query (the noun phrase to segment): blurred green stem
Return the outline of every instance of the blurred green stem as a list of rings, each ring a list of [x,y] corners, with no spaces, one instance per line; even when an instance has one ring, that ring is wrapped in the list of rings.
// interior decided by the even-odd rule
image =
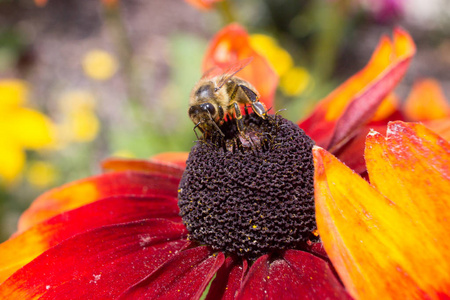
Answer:
[[[220,2],[219,3],[218,9],[220,13],[225,24],[227,24],[235,22],[236,20],[234,16],[233,9],[229,1],[230,0],[224,0]]]
[[[118,54],[120,63],[123,68],[128,95],[129,100],[133,102],[141,103],[142,94],[139,87],[139,77],[133,65],[133,50],[127,31],[125,27],[120,9],[120,4],[112,7],[105,7],[105,14],[107,23],[110,30],[113,41]]]
[[[337,53],[347,24],[346,17],[346,8],[345,1],[337,1],[335,2],[323,0],[312,1],[312,10],[315,20],[315,24],[318,24],[317,34],[315,36],[313,48],[313,52],[312,72],[316,80],[316,84],[320,84],[328,80],[334,70]]]

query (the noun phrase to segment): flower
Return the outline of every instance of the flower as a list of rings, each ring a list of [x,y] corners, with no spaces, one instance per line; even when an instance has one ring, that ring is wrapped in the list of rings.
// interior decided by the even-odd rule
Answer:
[[[0,181],[7,183],[13,183],[20,175],[24,168],[26,160],[26,150],[36,150],[49,148],[54,142],[54,124],[49,118],[40,112],[26,107],[25,105],[28,99],[28,86],[24,81],[15,79],[2,79],[0,83],[0,132],[2,132],[2,138],[0,144]]]
[[[390,299],[441,299],[449,297],[450,289],[449,243],[446,238],[449,224],[450,192],[449,176],[450,150],[449,143],[422,125],[397,121],[389,124],[386,137],[376,132],[371,132],[366,139],[365,157],[370,180],[370,184],[355,174],[323,149],[317,148],[313,151],[316,162],[315,186],[317,221],[324,247],[346,288],[354,298],[374,299],[380,296]]]
[[[189,3],[189,4],[198,9],[206,11],[211,10],[216,2],[219,2],[224,0],[185,0],[185,2]]]
[[[383,23],[387,23],[399,18],[403,15],[406,6],[406,2],[402,0],[359,0],[361,6],[370,13],[377,22]]]
[[[302,67],[294,66],[293,60],[289,52],[279,46],[276,40],[269,36],[261,34],[253,34],[250,38],[251,44],[253,48],[267,58],[267,59],[280,78],[280,88],[283,93],[289,96],[299,95],[310,85],[311,77],[308,71]]]
[[[270,64],[267,58],[253,48],[250,37],[244,28],[237,24],[230,24],[217,33],[210,43],[206,52],[202,67],[203,71],[206,72],[212,68],[217,67],[224,69],[228,66],[234,64],[243,59],[251,57],[253,58],[252,62],[246,67],[238,73],[239,77],[250,82],[257,89],[261,96],[259,100],[264,103],[267,108],[273,107],[273,102],[276,88],[278,81],[278,76]]]
[[[401,29],[395,29],[393,41],[384,35],[366,67],[342,84],[319,103],[308,117],[298,122],[299,126],[320,146],[330,151],[352,168],[360,173],[366,172],[363,158],[364,140],[368,130],[363,126],[373,120],[385,124],[395,116],[389,104],[393,97],[391,92],[404,75],[415,52],[415,45],[408,33]],[[252,83],[261,94],[261,100],[269,108],[273,107],[273,100],[278,80],[278,76],[265,56],[253,48],[251,41],[246,31],[236,23],[227,26],[217,33],[208,47],[203,66],[204,71],[214,66],[222,67],[250,56],[254,57],[254,61],[237,75]],[[377,108],[383,102],[387,104],[381,106],[377,115]]]
[[[101,81],[106,80],[112,77],[116,73],[118,66],[116,59],[109,53],[105,51],[97,49],[95,49],[86,53],[83,59],[82,64],[83,69],[86,75],[91,78],[97,80]]]
[[[244,117],[247,130],[244,135],[238,133],[232,119],[222,125],[225,140],[212,134],[206,142],[197,144],[186,161],[186,154],[171,154],[147,161],[111,159],[103,164],[108,173],[78,181],[50,191],[38,198],[21,217],[18,233],[0,246],[0,296],[6,298],[37,298],[41,296],[52,298],[201,298],[286,298],[343,298],[373,296],[375,291],[397,299],[395,292],[416,296],[418,287],[423,297],[448,296],[448,242],[418,245],[421,255],[412,253],[423,235],[428,241],[444,235],[447,225],[449,176],[448,171],[450,150],[447,142],[421,125],[394,122],[389,125],[386,139],[376,132],[369,135],[366,148],[367,166],[372,186],[355,174],[324,149],[312,146],[312,142],[296,125],[278,116],[261,118],[251,114]],[[375,57],[380,60],[385,55],[385,64],[372,60],[368,67],[347,82],[321,103],[313,113],[314,119],[326,122],[327,127],[316,128],[311,123],[311,117],[304,121],[328,149],[343,147],[348,138],[344,133],[356,135],[357,129],[373,117],[373,110],[386,98],[403,75],[413,52],[409,35],[398,30],[393,44],[384,38]],[[317,225],[326,253],[318,241],[312,202],[312,192],[316,202]],[[230,39],[228,49],[236,49]],[[235,224],[225,224],[230,216]],[[363,106],[363,95],[370,109]],[[437,261],[442,268],[434,272]],[[391,279],[402,288],[390,285]],[[208,218],[212,210],[217,218]],[[387,180],[386,174],[392,175],[393,181]],[[415,231],[407,236],[409,226]],[[433,161],[429,169],[427,158]],[[424,261],[427,256],[433,263]]]
[[[58,123],[59,145],[61,147],[74,143],[89,142],[96,138],[100,129],[100,121],[99,121],[95,111],[96,105],[96,100],[93,94],[84,90],[72,90],[64,93],[59,99],[61,118],[60,122]]]

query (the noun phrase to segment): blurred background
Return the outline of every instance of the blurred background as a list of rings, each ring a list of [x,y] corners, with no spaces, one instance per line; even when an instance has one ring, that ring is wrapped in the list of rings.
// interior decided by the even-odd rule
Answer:
[[[406,97],[413,81],[423,77],[433,77],[439,80],[446,95],[450,95],[450,0],[206,0],[200,1],[164,0],[0,0],[0,241],[4,240],[15,230],[18,217],[36,196],[53,187],[100,172],[99,164],[102,159],[112,156],[146,158],[161,152],[174,151],[189,151],[195,138],[187,111],[190,90],[201,75],[201,64],[208,42],[215,33],[230,22],[238,22],[250,32],[253,45],[265,54],[280,76],[275,109],[287,108],[284,116],[295,122],[306,115],[316,102],[366,64],[382,34],[391,34],[394,27],[400,25],[412,35],[417,45],[418,52],[406,77],[397,89],[400,98]]]

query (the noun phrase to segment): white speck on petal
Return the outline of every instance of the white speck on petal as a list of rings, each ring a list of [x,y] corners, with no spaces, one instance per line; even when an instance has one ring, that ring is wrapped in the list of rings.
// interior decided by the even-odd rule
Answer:
[[[149,235],[140,235],[139,238],[140,240],[139,245],[142,247],[144,247],[148,245],[149,243],[150,245],[151,240],[151,236]]]
[[[94,279],[92,281],[91,279],[89,283],[97,283],[98,279],[99,281],[101,277],[101,274],[97,275],[93,274]]]

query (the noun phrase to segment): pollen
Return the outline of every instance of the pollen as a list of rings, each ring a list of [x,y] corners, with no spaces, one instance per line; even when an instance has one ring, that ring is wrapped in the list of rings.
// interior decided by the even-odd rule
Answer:
[[[228,120],[220,128],[225,135],[213,134],[198,142],[192,149],[186,164],[186,168],[179,186],[179,199],[180,215],[189,232],[189,239],[208,246],[213,249],[253,259],[265,254],[290,249],[303,249],[309,240],[316,238],[313,233],[316,228],[314,202],[314,184],[313,180],[314,168],[312,152],[313,142],[297,125],[279,116],[268,116],[264,119],[253,114],[243,116],[245,132],[238,132],[235,120]]]

